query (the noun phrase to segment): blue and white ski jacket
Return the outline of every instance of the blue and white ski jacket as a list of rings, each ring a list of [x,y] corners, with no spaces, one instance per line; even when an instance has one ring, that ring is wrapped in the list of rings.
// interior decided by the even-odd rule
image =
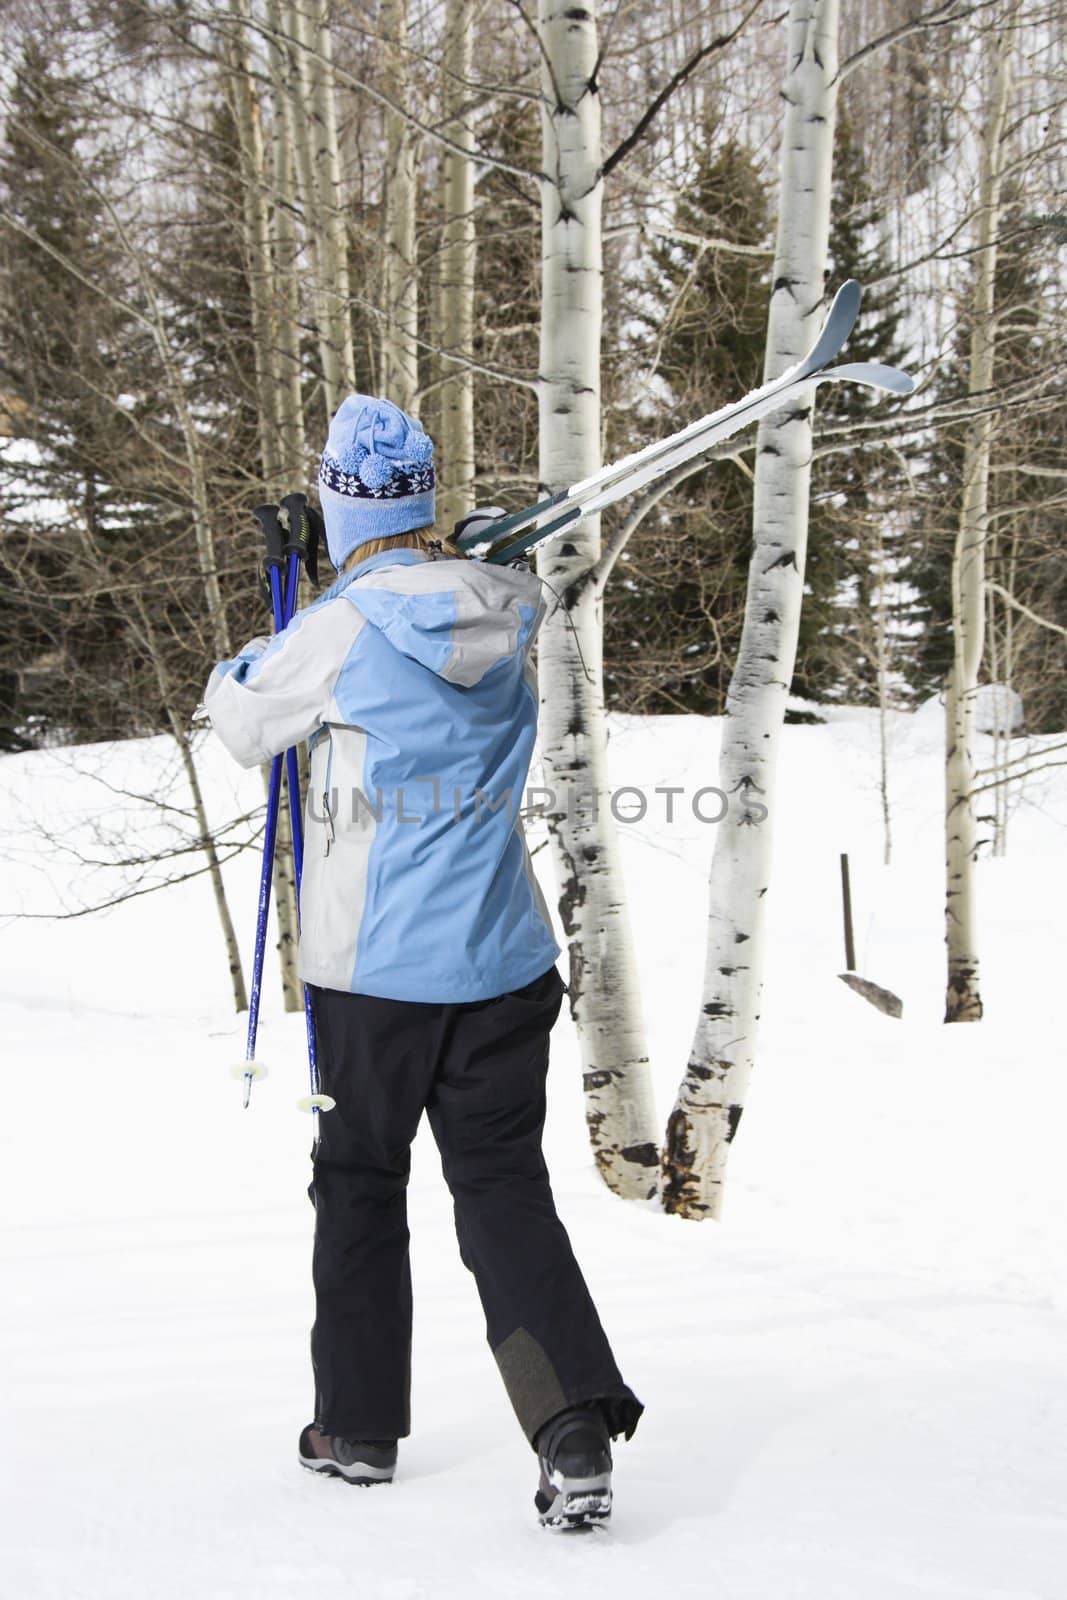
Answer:
[[[214,729],[241,765],[251,767],[307,739],[310,771],[301,893],[299,976],[313,985],[389,998],[436,1003],[488,999],[534,980],[561,954],[524,840],[521,809],[536,734],[537,702],[530,650],[546,609],[539,580],[530,572],[400,548],[372,556],[341,577],[273,639],[258,638],[212,672],[204,698]]]

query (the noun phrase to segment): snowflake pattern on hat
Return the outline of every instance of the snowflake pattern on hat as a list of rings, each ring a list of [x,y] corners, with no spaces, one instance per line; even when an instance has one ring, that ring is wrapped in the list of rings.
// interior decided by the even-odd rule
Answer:
[[[319,468],[319,480],[326,488],[352,499],[373,500],[390,499],[423,494],[434,489],[436,482],[435,469],[431,461],[423,465],[392,463],[392,472],[385,481],[368,485],[357,472],[345,471],[338,459],[328,451],[323,453]]]

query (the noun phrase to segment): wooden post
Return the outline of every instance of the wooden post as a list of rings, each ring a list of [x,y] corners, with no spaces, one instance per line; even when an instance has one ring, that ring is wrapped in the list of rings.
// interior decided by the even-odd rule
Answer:
[[[847,853],[842,853],[840,858],[841,881],[846,962],[846,971],[855,972],[856,968],[850,885],[849,860]]]

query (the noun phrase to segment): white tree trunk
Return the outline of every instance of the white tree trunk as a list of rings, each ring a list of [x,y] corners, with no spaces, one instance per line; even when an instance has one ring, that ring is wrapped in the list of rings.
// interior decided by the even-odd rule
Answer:
[[[983,1009],[980,995],[975,870],[978,841],[975,796],[975,706],[984,646],[986,541],[988,536],[988,489],[993,417],[988,411],[972,420],[965,443],[961,508],[952,564],[953,655],[946,697],[946,939],[948,961],[945,1022],[980,1021]],[[968,384],[969,395],[986,394],[993,386],[995,348],[995,279],[1007,112],[1010,97],[1015,5],[1005,7],[1004,28],[990,44],[989,83],[982,141]]]
[[[438,319],[437,340],[442,371],[439,452],[441,486],[437,495],[440,526],[447,532],[473,506],[475,477],[472,370],[448,361],[449,352],[468,359],[472,356],[476,240],[474,218],[474,165],[472,157],[447,148],[443,160],[445,216],[439,267]],[[444,102],[449,119],[445,132],[464,151],[474,152],[474,139],[470,116],[455,115],[472,94],[465,84],[471,77],[473,22],[470,0],[447,0],[446,18]]]
[[[303,486],[307,475],[307,450],[303,411],[298,262],[299,248],[293,212],[294,194],[292,153],[285,140],[283,123],[274,133],[274,182],[277,199],[274,211],[273,239],[277,296],[276,320],[278,355],[279,470],[285,489]]]
[[[256,380],[258,423],[265,495],[269,499],[283,492],[280,487],[280,436],[278,344],[276,334],[276,301],[265,178],[264,153],[260,107],[248,59],[249,43],[247,31],[248,0],[230,0],[230,11],[239,24],[230,35],[231,98],[239,141],[243,202],[244,253],[247,264],[251,306],[253,361]]]
[[[384,209],[381,380],[382,394],[406,411],[414,410],[418,395],[418,267],[416,250],[417,136],[410,124],[398,112],[386,111],[386,159]],[[382,0],[381,17],[387,92],[396,105],[406,107],[409,93],[408,0]]]
[[[323,290],[331,355],[330,385],[334,385],[334,405],[355,387],[353,344],[351,328],[347,222],[343,194],[336,109],[337,93],[333,64],[332,40],[327,0],[318,0],[313,17],[313,42],[318,46],[312,62],[313,103],[318,137],[319,191],[323,206],[321,222],[324,231]]]
[[[283,378],[283,349],[279,314],[292,309],[292,294],[287,295],[288,305],[280,304],[272,248],[260,107],[249,60],[248,33],[243,25],[231,34],[230,51],[235,118],[239,137],[243,191],[244,246],[248,265],[259,434],[264,477],[263,490],[267,499],[276,499],[301,480],[287,478],[283,447],[292,446],[299,422],[292,414],[293,399],[291,361]],[[286,1011],[302,1007],[302,989],[297,972],[297,901],[291,836],[284,809],[279,819],[274,881],[281,983]],[[250,14],[248,0],[230,0],[231,14],[244,25]],[[290,351],[297,329],[285,329],[285,351]],[[269,792],[270,764],[261,769],[265,792]],[[279,196],[275,195],[275,217],[281,210]],[[277,138],[273,166],[277,166]]]
[[[879,785],[883,825],[883,865],[890,866],[892,857],[892,813],[890,801],[888,723],[890,708],[890,672],[891,666],[888,621],[887,587],[889,579],[886,563],[883,526],[880,517],[877,535],[877,593],[875,617],[875,656],[876,664],[879,730]]]
[[[599,519],[589,519],[577,533],[553,544],[538,568],[552,590],[567,590],[542,627],[539,644],[542,752],[547,786],[553,794],[549,823],[562,917],[570,953],[570,1005],[579,1033],[586,1097],[586,1118],[598,1170],[610,1188],[625,1198],[647,1198],[654,1192],[657,1160],[656,1127],[634,953],[625,900],[615,825],[610,815],[602,684],[600,595],[588,576],[600,552]],[[539,25],[542,48],[543,165],[542,220],[543,271],[539,401],[540,481],[552,490],[584,477],[600,464],[600,345],[602,294],[600,107],[593,77],[598,58],[595,5],[576,8],[565,0],[539,0]]]
[[[331,413],[354,383],[346,238],[334,102],[336,93],[325,7],[320,0],[299,0],[279,8],[270,0],[268,15],[273,29],[280,22],[281,32],[292,40],[287,102],[283,111],[293,148],[308,251],[312,294],[326,407]]]
[[[729,1145],[738,1127],[754,1057],[763,979],[765,919],[771,868],[774,793],[780,732],[795,662],[806,557],[814,390],[759,425],[755,478],[753,544],[744,624],[723,725],[719,786],[728,799],[728,811],[718,828],[709,881],[709,913],[703,999],[688,1063],[668,1125],[660,1176],[664,1208],[688,1218],[719,1216]],[[837,84],[838,0],[791,0],[787,24],[788,64],[783,93],[779,212],[764,376],[769,381],[802,356],[817,328],[824,298]]]

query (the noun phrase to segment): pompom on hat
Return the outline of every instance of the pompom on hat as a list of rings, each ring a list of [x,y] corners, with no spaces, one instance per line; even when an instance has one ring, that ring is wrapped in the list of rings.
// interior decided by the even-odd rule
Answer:
[[[344,400],[332,420],[319,468],[319,488],[330,558],[337,570],[357,547],[366,540],[394,535],[432,524],[435,517],[435,477],[432,442],[419,422],[390,401],[353,393]]]

